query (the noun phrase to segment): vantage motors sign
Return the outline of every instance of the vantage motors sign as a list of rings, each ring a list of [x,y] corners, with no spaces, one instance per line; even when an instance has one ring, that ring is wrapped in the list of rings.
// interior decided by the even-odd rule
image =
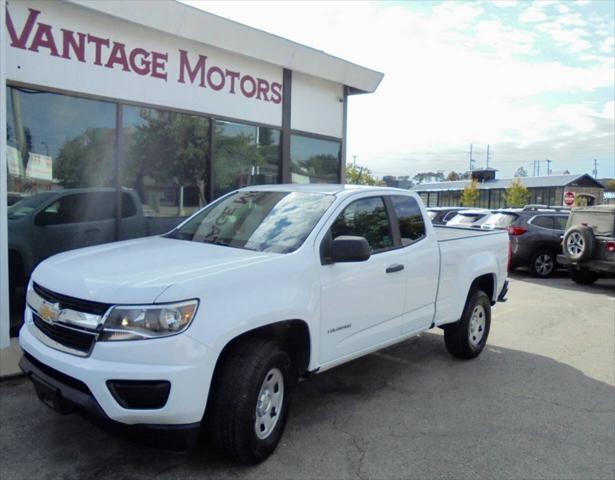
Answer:
[[[215,48],[136,25],[77,6],[61,2],[20,2],[10,2],[6,11],[7,69],[7,80],[106,97],[188,110],[276,125],[281,125],[282,81],[282,69],[253,59],[231,54]]]

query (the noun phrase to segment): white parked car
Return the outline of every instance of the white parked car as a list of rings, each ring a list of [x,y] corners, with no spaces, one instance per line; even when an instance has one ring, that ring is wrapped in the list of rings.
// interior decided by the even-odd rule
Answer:
[[[450,220],[445,224],[448,226],[454,226],[469,227],[480,228],[483,223],[487,221],[492,214],[491,210],[485,209],[468,209],[466,210],[460,211]]]
[[[148,438],[168,448],[185,448],[193,443],[201,425],[223,452],[245,463],[260,462],[272,453],[280,439],[289,410],[290,391],[296,379],[318,373],[433,328],[443,328],[446,347],[455,357],[474,358],[482,352],[490,330],[491,307],[507,293],[508,233],[432,226],[417,194],[390,188],[323,185],[279,185],[250,187],[230,193],[192,216],[169,234],[85,248],[60,254],[43,261],[34,272],[28,288],[25,324],[19,335],[24,354],[20,367],[31,377],[41,401],[64,413],[78,408],[108,422],[151,433]]]

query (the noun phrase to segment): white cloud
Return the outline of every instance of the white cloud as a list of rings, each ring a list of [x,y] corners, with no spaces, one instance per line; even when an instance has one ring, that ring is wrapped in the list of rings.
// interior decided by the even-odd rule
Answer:
[[[353,96],[349,101],[348,155],[358,155],[358,162],[379,174],[412,174],[440,159],[441,169],[464,168],[468,143],[496,145],[496,161],[507,154],[516,159],[540,149],[547,150],[556,143],[575,145],[592,135],[592,131],[613,132],[612,117],[605,116],[610,104],[596,108],[570,101],[563,105],[549,106],[536,99],[552,94],[560,96],[614,86],[613,60],[608,51],[591,50],[591,27],[583,28],[574,12],[559,13],[550,6],[549,20],[529,30],[486,14],[482,5],[453,2],[435,6],[429,11],[378,3],[316,3],[244,2],[239,9],[236,3],[205,2],[200,5],[206,10],[291,39],[385,73],[384,80],[375,94]],[[556,47],[578,52],[574,58],[588,61],[587,67],[573,66],[542,59],[538,55],[544,33]],[[536,9],[546,17],[544,6]]]
[[[519,21],[524,22],[530,23],[539,22],[546,20],[547,16],[541,9],[534,6],[530,6],[519,16]]]
[[[604,53],[609,55],[613,55],[615,44],[615,37],[611,36],[611,37],[606,38],[603,42],[600,48],[600,50]]]

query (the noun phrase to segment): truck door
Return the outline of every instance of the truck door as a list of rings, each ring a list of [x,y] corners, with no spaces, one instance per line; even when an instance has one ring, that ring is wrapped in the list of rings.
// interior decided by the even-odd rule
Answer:
[[[36,215],[34,222],[35,226],[34,251],[38,262],[54,254],[64,251],[113,241],[115,234],[115,192],[92,192],[68,194],[59,198]]]
[[[320,359],[322,364],[346,357],[399,336],[401,332],[401,316],[403,312],[406,280],[405,252],[395,246],[389,211],[382,196],[372,196],[354,200],[346,206],[333,222],[323,242],[341,235],[352,235],[365,237],[370,245],[371,257],[365,262],[327,264],[320,267],[321,291],[321,342]]]
[[[429,327],[434,317],[439,275],[439,251],[435,234],[427,235],[425,221],[417,201],[414,197],[403,195],[393,195],[391,199],[395,220],[399,226],[400,237],[406,270],[406,285],[404,311],[402,323],[402,333],[407,334],[423,330]]]

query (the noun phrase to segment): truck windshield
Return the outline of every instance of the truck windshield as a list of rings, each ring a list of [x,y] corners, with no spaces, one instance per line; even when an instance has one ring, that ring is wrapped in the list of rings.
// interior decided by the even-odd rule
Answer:
[[[323,214],[335,199],[332,195],[294,192],[250,191],[238,191],[212,204],[194,216],[185,223],[166,236],[173,238],[208,243],[264,252],[289,253],[300,247]]]

